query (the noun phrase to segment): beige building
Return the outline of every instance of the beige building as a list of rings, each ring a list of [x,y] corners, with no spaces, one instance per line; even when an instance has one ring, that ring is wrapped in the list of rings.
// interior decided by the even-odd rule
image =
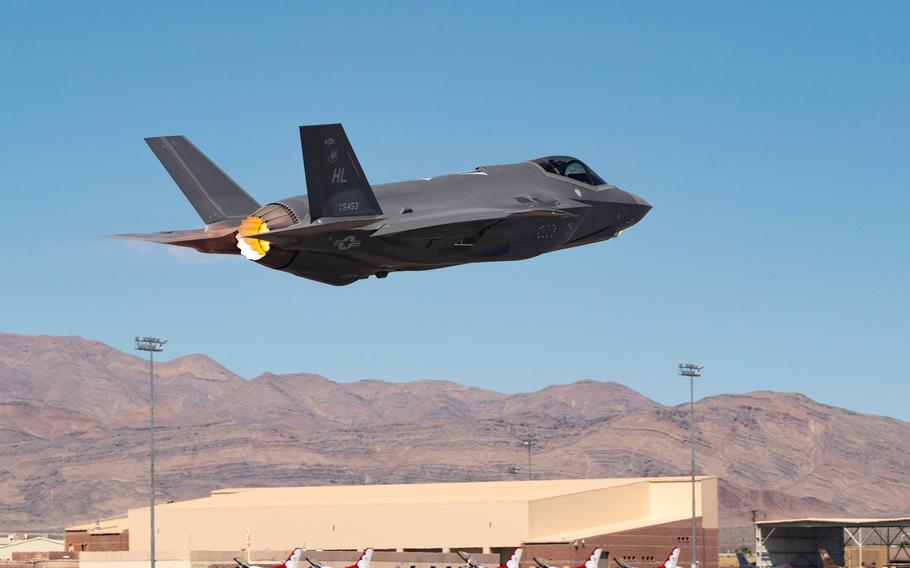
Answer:
[[[47,558],[51,552],[62,552],[64,549],[64,541],[44,537],[32,537],[34,538],[12,539],[7,542],[0,542],[0,560],[12,560],[14,553],[33,555],[37,558]]]
[[[67,527],[65,535],[65,550],[69,552],[94,551],[122,551],[129,550],[129,521],[127,517],[122,517]]]
[[[556,567],[580,565],[593,548],[603,545],[612,555],[619,555],[639,566],[659,564],[670,549],[678,545],[684,549],[679,563],[688,563],[691,508],[691,483],[688,477],[520,481],[425,484],[221,489],[204,498],[156,506],[157,550],[176,560],[200,551],[243,551],[248,530],[254,557],[268,550],[276,557],[298,546],[317,551],[355,551],[369,546],[377,550],[373,568],[447,568],[460,565],[459,559],[449,560],[447,554],[458,550],[498,554],[522,545],[527,548],[522,566],[528,566],[534,554],[547,556]],[[696,482],[696,507],[703,545],[699,554],[703,568],[717,567],[717,483],[714,477],[697,477]],[[149,508],[130,509],[126,518],[115,523],[127,537],[131,558],[149,549]],[[85,527],[70,527],[67,531],[68,544],[85,535]],[[401,553],[446,555],[413,562]],[[79,556],[84,564],[97,556],[88,548]]]

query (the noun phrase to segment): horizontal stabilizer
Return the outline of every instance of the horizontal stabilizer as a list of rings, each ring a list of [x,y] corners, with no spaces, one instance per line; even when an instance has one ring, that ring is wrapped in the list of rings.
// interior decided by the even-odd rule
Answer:
[[[228,219],[243,218],[259,208],[259,204],[245,191],[187,139],[183,136],[147,137],[146,142],[205,223],[210,224]]]
[[[133,233],[108,235],[111,237],[193,248],[201,252],[216,254],[240,254],[237,244],[236,235],[237,228],[236,224],[215,224],[202,229],[177,230],[149,233]]]

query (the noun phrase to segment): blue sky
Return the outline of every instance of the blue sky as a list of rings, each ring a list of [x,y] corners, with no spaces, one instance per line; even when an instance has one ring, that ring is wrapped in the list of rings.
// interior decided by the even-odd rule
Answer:
[[[39,334],[78,334],[128,350],[136,333],[169,337],[168,356],[205,352],[248,378],[262,372],[318,372],[336,380],[437,378],[513,392],[589,378],[620,381],[666,404],[687,400],[688,385],[674,373],[677,362],[692,359],[706,365],[698,395],[766,389],[799,392],[829,404],[910,420],[906,401],[910,331],[910,180],[910,43],[905,39],[910,3],[675,2],[517,3],[509,2],[251,3],[3,2],[0,6],[0,183],[6,232],[1,283],[0,331]],[[261,202],[305,192],[297,125],[342,121],[372,183],[412,179],[557,153],[580,156],[610,182],[646,197],[655,207],[645,220],[617,240],[523,261],[400,274],[337,289],[269,270],[237,257],[223,258],[99,238],[101,234],[196,227],[201,222],[141,139],[150,135],[185,134]]]

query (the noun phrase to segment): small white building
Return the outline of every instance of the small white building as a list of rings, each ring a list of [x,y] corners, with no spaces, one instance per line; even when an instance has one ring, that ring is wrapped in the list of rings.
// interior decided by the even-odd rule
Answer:
[[[21,540],[12,540],[8,542],[0,541],[0,560],[11,560],[13,552],[60,552],[64,551],[64,542],[61,540],[57,540],[45,537],[34,537]]]

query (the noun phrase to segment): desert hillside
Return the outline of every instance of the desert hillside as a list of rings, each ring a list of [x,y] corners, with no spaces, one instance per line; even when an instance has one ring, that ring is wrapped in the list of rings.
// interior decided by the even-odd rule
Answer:
[[[505,394],[442,381],[337,383],[315,374],[263,375],[247,382],[202,354],[158,364],[158,467],[162,499],[182,499],[204,495],[214,488],[226,486],[484,480],[509,479],[514,465],[526,476],[526,454],[517,440],[531,431],[540,441],[534,459],[535,478],[676,475],[688,473],[687,406],[665,407],[618,383],[585,381],[521,394]],[[80,337],[0,335],[0,529],[51,528],[123,513],[127,508],[144,504],[147,497],[147,361]],[[757,392],[708,398],[697,402],[699,470],[720,477],[721,516],[726,527],[747,526],[749,509],[758,509],[769,516],[813,514],[838,515],[906,514],[910,506],[910,423],[821,405],[799,394]]]

